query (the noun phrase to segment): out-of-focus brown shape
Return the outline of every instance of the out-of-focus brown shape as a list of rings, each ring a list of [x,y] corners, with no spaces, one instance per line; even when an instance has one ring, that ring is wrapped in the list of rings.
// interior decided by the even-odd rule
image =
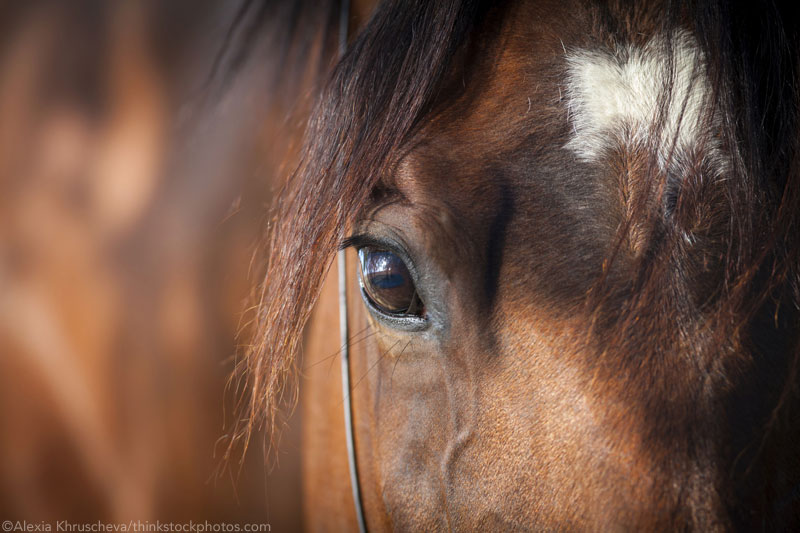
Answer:
[[[221,465],[225,444],[219,441],[234,410],[235,394],[225,389],[236,350],[236,333],[248,289],[248,271],[270,197],[274,154],[259,151],[277,112],[263,101],[270,79],[260,68],[244,68],[213,104],[199,96],[237,7],[197,2],[75,2],[41,3],[10,2],[0,8],[0,519],[57,520],[216,520],[270,522],[275,529],[292,525],[299,509],[295,454],[282,453],[279,468],[268,478],[261,453],[251,453],[239,476],[238,460]],[[291,430],[282,441],[291,448],[296,441]]]

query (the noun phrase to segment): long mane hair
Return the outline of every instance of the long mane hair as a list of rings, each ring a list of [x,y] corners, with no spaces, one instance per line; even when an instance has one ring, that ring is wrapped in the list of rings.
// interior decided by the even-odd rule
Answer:
[[[306,132],[300,163],[293,171],[273,213],[266,273],[259,288],[252,323],[253,339],[238,367],[247,393],[246,413],[237,429],[247,440],[254,428],[275,426],[277,407],[302,342],[303,331],[345,231],[393,163],[393,156],[426,117],[433,113],[446,76],[458,66],[457,57],[488,20],[502,15],[506,5],[474,0],[436,2],[387,0],[381,3],[335,67],[319,93]],[[722,226],[724,247],[719,251],[723,274],[713,313],[714,337],[742,333],[766,302],[781,302],[775,316],[791,334],[784,347],[794,352],[778,407],[796,405],[799,364],[797,311],[800,304],[800,185],[798,158],[798,28],[775,3],[731,5],[726,2],[666,2],[661,7],[660,29],[666,34],[680,25],[695,35],[704,56],[720,119],[722,144],[733,155],[730,168],[713,199],[724,204]],[[666,231],[659,238],[669,246],[651,246],[638,265],[637,290],[626,297],[616,333],[607,342],[619,342],[632,331],[635,311],[644,307],[663,278],[657,273],[660,254],[673,253],[677,245]],[[613,37],[629,31],[636,16],[634,7],[598,9],[596,23]],[[699,182],[687,193],[681,192],[684,212],[718,208],[703,197],[704,183]],[[797,416],[788,407],[774,411],[772,420],[778,426]],[[593,300],[591,305],[602,306],[602,300]]]
[[[255,340],[248,348],[239,370],[247,384],[247,424],[240,427],[247,443],[254,428],[265,426],[270,433],[275,427],[276,415],[285,384],[299,350],[303,331],[346,228],[354,213],[358,211],[389,164],[389,155],[400,146],[427,109],[456,52],[468,37],[486,6],[474,1],[439,3],[419,2],[383,2],[334,69],[318,98],[306,131],[301,161],[290,177],[274,211],[266,275],[258,293],[254,321]]]

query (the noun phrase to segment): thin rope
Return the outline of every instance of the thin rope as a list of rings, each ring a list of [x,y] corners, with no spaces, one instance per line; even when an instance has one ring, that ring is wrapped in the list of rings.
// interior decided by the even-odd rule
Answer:
[[[349,369],[349,352],[348,329],[346,267],[345,250],[340,250],[337,255],[338,263],[339,289],[339,302],[341,353],[341,365],[344,417],[346,441],[351,485],[356,515],[360,533],[366,533],[366,528],[361,499],[358,473],[356,460],[353,423],[352,416],[352,406]]]
[[[339,302],[341,361],[341,370],[346,441],[351,485],[359,533],[366,533],[366,527],[361,498],[355,449],[350,380],[347,298],[346,250],[340,250],[337,255],[339,294]],[[339,59],[343,57],[347,48],[350,4],[349,0],[342,0],[340,13],[338,49]]]

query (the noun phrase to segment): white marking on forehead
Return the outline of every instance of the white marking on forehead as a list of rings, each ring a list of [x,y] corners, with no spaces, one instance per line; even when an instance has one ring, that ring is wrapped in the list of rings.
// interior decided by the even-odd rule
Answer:
[[[706,156],[717,156],[718,143],[709,132],[714,125],[707,122],[706,115],[711,109],[711,89],[704,70],[704,59],[694,39],[684,32],[677,32],[671,41],[658,36],[642,47],[629,45],[619,46],[613,51],[578,51],[567,54],[568,72],[568,109],[574,135],[566,146],[582,160],[589,162],[598,160],[608,149],[622,145],[630,148],[644,145],[655,148],[661,169],[666,170],[667,162],[689,153],[703,140],[702,150]],[[658,140],[654,143],[652,138],[653,126],[660,118],[662,126]],[[672,48],[671,58],[668,47]]]

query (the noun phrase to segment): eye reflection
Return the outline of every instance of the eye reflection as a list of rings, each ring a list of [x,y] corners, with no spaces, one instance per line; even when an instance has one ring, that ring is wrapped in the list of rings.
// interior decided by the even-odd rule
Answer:
[[[389,251],[367,247],[363,247],[358,250],[361,266],[360,279],[364,292],[374,306],[380,311],[387,314],[421,316],[423,310],[411,275],[404,261],[396,254]]]

